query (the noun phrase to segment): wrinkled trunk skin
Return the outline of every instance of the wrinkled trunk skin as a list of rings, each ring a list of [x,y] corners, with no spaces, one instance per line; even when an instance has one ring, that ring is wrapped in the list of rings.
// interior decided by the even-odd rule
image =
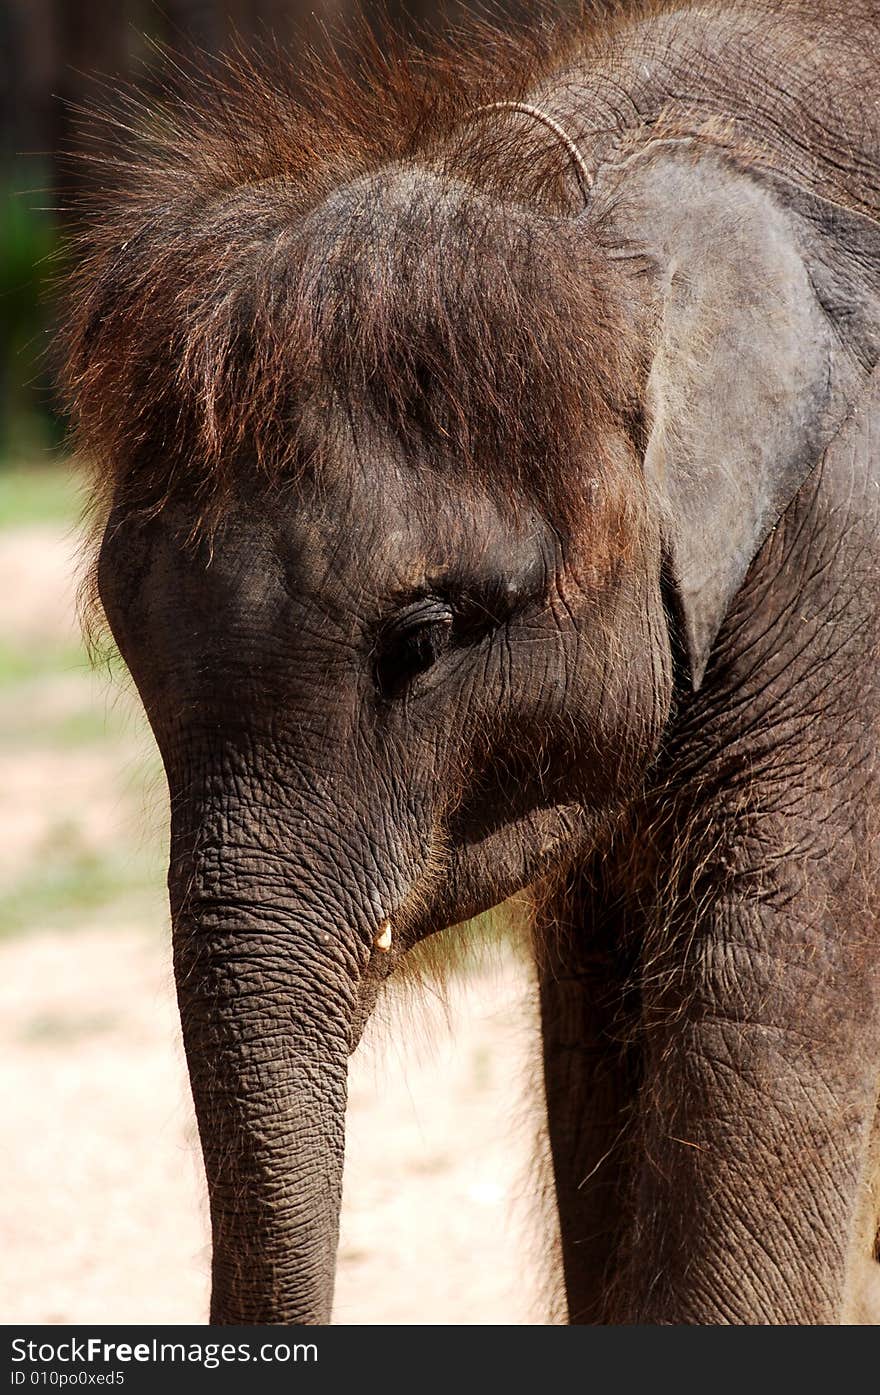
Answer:
[[[351,997],[351,981],[319,949],[330,937],[314,927],[314,920],[252,913],[236,907],[175,916],[174,961],[184,1038],[210,1196],[213,1242],[211,1322],[215,1324],[318,1324],[330,1321],[341,1193]]]

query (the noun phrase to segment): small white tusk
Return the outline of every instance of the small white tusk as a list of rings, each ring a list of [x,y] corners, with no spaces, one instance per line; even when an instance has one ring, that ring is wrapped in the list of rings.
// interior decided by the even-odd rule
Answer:
[[[374,948],[382,952],[386,952],[390,949],[392,942],[392,930],[391,921],[387,919],[381,923],[373,941]]]

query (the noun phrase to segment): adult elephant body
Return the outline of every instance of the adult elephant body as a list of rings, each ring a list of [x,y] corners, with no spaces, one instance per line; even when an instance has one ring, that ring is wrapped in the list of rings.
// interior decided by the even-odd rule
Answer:
[[[864,94],[876,88],[880,30],[872,4],[834,5],[681,6],[571,36],[493,77],[454,68],[432,97],[412,63],[325,81],[312,111],[256,70],[240,69],[160,114],[87,240],[68,342],[71,399],[109,503],[97,574],[102,603],[163,750],[172,796],[171,894],[179,1001],[212,1201],[215,1322],[320,1322],[330,1319],[343,1152],[346,1065],[383,981],[422,938],[534,886],[546,1091],[572,1322],[837,1322],[878,1319],[880,988],[877,891],[878,566],[880,555],[880,126]]]

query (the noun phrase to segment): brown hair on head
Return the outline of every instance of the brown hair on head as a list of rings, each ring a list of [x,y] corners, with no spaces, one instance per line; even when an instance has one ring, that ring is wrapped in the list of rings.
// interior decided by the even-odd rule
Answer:
[[[430,59],[390,43],[386,57],[363,29],[355,62],[314,64],[297,98],[284,65],[238,55],[210,74],[189,68],[167,100],[146,106],[129,98],[131,136],[104,191],[87,211],[69,297],[65,382],[80,447],[94,465],[98,501],[153,512],[181,491],[194,500],[194,524],[219,517],[245,471],[274,482],[326,464],[322,442],[335,418],[364,423],[443,467],[481,473],[511,499],[528,492],[561,521],[589,478],[620,475],[617,455],[602,459],[603,443],[638,433],[642,373],[613,267],[578,226],[579,193],[563,149],[501,112],[474,112],[489,101],[522,97],[552,62],[571,56],[571,39],[539,26],[512,40],[484,26],[467,62],[456,47]]]

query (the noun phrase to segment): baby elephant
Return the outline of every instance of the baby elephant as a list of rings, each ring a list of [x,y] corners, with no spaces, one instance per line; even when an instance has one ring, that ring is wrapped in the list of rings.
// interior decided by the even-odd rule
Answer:
[[[880,933],[878,929],[878,717],[880,713],[880,105],[880,16],[873,0],[682,3],[562,32],[440,57],[433,85],[418,54],[314,73],[297,103],[290,75],[240,60],[135,119],[112,186],[88,220],[70,295],[66,383],[105,524],[95,572],[100,600],[161,747],[172,797],[170,891],[179,1004],[212,1206],[214,1323],[321,1323],[330,1320],[343,1162],[347,1064],[382,985],[419,941],[531,887],[548,1111],[569,1315],[573,1323],[837,1323],[880,1320]]]

